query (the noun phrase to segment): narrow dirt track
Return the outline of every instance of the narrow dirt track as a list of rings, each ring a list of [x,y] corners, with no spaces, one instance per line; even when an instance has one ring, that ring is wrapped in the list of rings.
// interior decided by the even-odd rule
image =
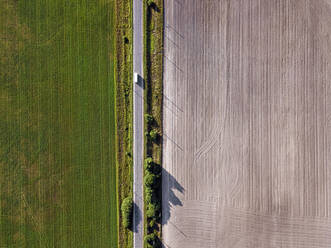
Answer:
[[[164,116],[163,173],[163,237],[165,246],[171,248],[181,247],[259,248],[320,248],[331,247],[331,61],[331,1],[322,0],[165,0]]]

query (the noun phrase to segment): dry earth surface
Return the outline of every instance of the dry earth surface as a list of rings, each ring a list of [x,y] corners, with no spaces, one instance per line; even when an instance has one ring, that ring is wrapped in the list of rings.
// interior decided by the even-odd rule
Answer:
[[[262,248],[317,248],[331,247],[331,86],[331,1],[314,0],[165,0],[164,114],[163,165],[163,238],[165,246],[171,248],[181,247]]]

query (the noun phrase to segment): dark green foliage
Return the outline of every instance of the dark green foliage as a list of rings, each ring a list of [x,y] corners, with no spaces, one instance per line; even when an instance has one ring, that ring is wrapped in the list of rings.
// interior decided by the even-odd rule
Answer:
[[[157,197],[159,189],[160,184],[161,172],[160,167],[158,164],[154,163],[151,157],[149,157],[145,159],[145,176],[144,180],[145,188],[145,196],[146,212],[146,216],[148,220],[148,224],[151,229],[155,224],[155,221],[159,220],[160,214],[160,205],[161,198]]]
[[[144,239],[144,243],[145,247],[150,248],[157,248],[161,247],[161,243],[158,237],[154,233],[146,235]]]
[[[146,215],[148,218],[155,218],[157,213],[157,206],[155,204],[149,203],[151,204],[148,204],[147,208]]]
[[[132,229],[132,225],[133,209],[133,200],[131,196],[128,197],[123,200],[121,207],[122,217],[123,226],[126,228],[131,229]]]
[[[157,142],[159,138],[159,136],[160,136],[158,131],[156,129],[152,129],[149,133],[149,135],[150,139],[154,142]]]
[[[151,124],[152,126],[155,120],[153,116],[149,114],[145,114],[145,119],[147,123],[147,125],[149,125],[150,126]]]
[[[147,206],[146,216],[151,220],[153,219],[154,220],[159,220],[160,214],[160,204],[157,200],[156,202],[151,203],[150,202]]]
[[[151,203],[153,199],[153,193],[154,193],[152,188],[146,187],[145,189],[145,193],[146,203]]]
[[[153,170],[153,165],[154,165],[153,161],[151,157],[147,157],[149,158],[146,158],[144,163],[145,169],[146,170],[149,172],[152,172]]]
[[[145,176],[144,181],[145,187],[150,188],[154,188],[154,187],[157,183],[157,176],[151,173],[149,173],[148,170]]]
[[[155,4],[154,0],[147,0],[147,5],[150,6]]]
[[[147,0],[148,9],[151,9],[157,12],[160,12],[160,10],[156,3],[155,4],[155,0]],[[157,97],[157,95],[154,96]]]
[[[155,218],[153,218],[149,220],[148,225],[148,226],[150,229],[154,227],[156,223]]]
[[[145,159],[145,163],[144,164],[145,170],[149,172],[150,173],[154,174],[159,177],[161,176],[161,166],[153,161],[151,157],[149,157]]]
[[[158,178],[161,178],[161,173],[162,169],[160,165],[156,163],[153,162],[153,165],[152,170],[154,174],[158,176]]]

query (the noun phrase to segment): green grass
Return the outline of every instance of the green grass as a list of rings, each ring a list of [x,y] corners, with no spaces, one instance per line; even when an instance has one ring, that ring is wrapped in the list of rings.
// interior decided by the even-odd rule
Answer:
[[[153,117],[153,123],[148,123],[145,119],[144,127],[146,132],[150,133],[153,130],[157,131],[162,136],[162,104],[163,82],[163,4],[163,0],[154,0],[152,5],[148,5],[145,0],[144,23],[145,34],[144,43],[145,44],[144,51],[145,54],[144,59],[144,73],[146,81],[145,96],[145,112]],[[156,165],[162,165],[162,142],[160,141],[156,142],[151,139],[145,139],[145,157],[151,157]],[[155,233],[161,240],[162,234],[162,226],[159,222],[152,226],[148,225],[151,223],[151,219],[147,218],[146,213],[147,202],[145,198],[144,222],[145,224],[144,231],[145,235]],[[162,200],[162,193],[161,188],[155,193],[158,201],[160,204]]]
[[[109,0],[98,1],[82,0],[0,0],[0,237],[0,247],[117,247],[117,237],[118,214],[116,194],[115,132],[115,93],[114,78],[113,3]]]
[[[116,60],[115,64],[116,82],[116,113],[117,139],[116,143],[117,147],[116,151],[117,161],[118,193],[118,201],[120,206],[124,199],[129,196],[132,196],[133,172],[132,166],[133,162],[132,158],[133,130],[133,116],[132,109],[133,111],[132,81],[132,62],[133,64],[132,55],[132,0],[116,0],[115,3],[116,15]],[[121,248],[129,248],[133,246],[133,233],[124,227],[122,223],[122,216],[120,213],[118,222],[119,228],[119,243]]]

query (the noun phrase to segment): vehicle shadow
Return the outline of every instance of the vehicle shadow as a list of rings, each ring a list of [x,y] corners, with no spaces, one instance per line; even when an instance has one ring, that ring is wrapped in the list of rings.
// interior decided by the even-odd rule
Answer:
[[[145,82],[144,78],[139,75],[138,76],[137,85],[143,89],[145,89]]]
[[[142,214],[141,210],[136,203],[133,203],[133,207],[134,215],[133,213],[134,218],[132,227],[132,231],[135,233],[139,232],[138,231],[138,227],[142,220]]]

